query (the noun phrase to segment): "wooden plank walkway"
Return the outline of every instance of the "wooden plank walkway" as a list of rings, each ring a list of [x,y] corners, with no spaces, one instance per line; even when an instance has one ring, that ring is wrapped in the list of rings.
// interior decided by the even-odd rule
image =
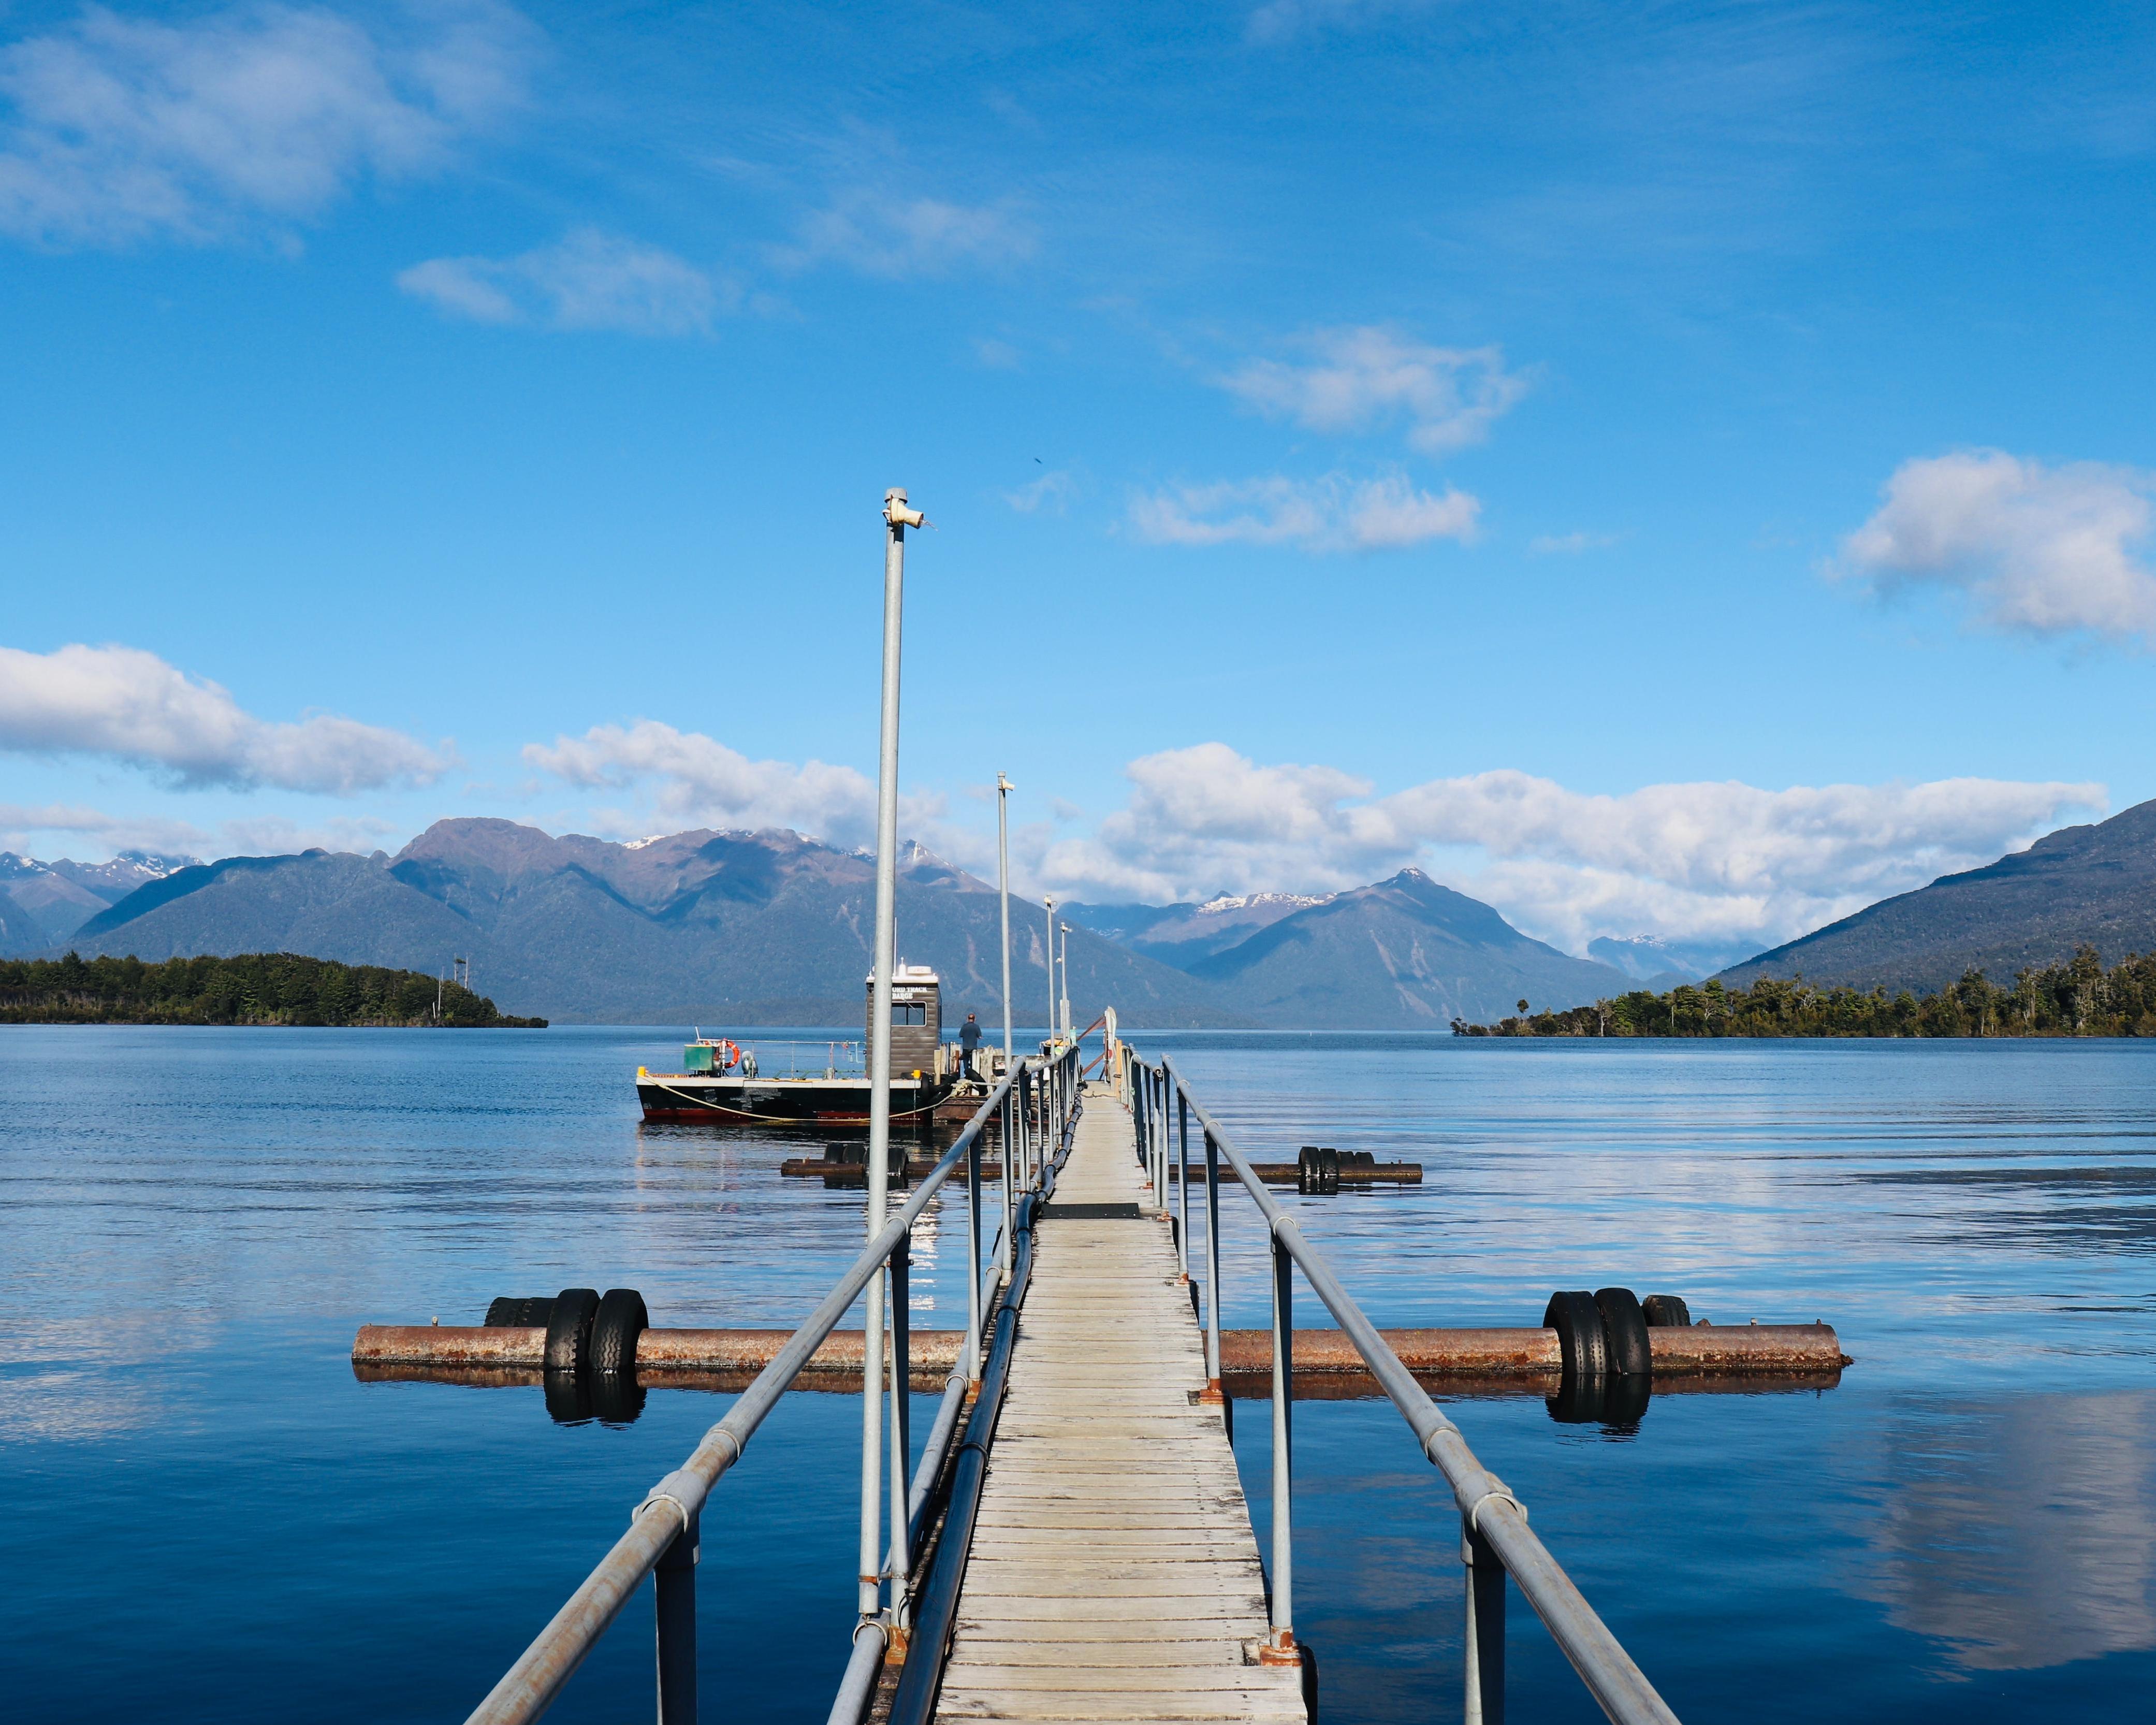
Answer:
[[[1151,1190],[1133,1153],[1132,1118],[1108,1086],[1088,1086],[1070,1156],[1042,1221],[937,1710],[940,1719],[1034,1721],[1250,1721],[1305,1725],[1299,1670],[1250,1662],[1267,1628],[1260,1556],[1219,1409],[1193,1402],[1205,1381],[1202,1341],[1166,1221],[1154,1217]],[[1138,1204],[1141,1219],[1057,1217],[1059,1205]]]

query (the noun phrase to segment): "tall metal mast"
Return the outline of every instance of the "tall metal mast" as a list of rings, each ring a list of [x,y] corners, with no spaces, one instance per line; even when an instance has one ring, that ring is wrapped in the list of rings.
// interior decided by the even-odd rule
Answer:
[[[884,513],[886,526],[873,983],[870,1018],[870,1127],[865,1237],[873,1241],[885,1224],[891,1126],[891,1051],[897,828],[901,647],[905,529],[924,524],[921,512],[908,508],[906,491],[895,487],[886,492]],[[867,1285],[865,1309],[859,1599],[863,1619],[878,1614],[883,1561],[880,1502],[883,1337],[885,1323],[884,1278],[880,1274]]]
[[[998,825],[1004,1045],[1006,1072],[1011,1071],[1014,1055],[1013,1007],[1012,1004],[1007,805],[1008,793],[1015,788],[1000,771],[997,776]]]
[[[1048,1023],[1051,1041],[1057,1038],[1060,1017],[1057,1006],[1058,990],[1057,984],[1055,901],[1051,896],[1045,896],[1044,901],[1046,915],[1046,956],[1049,1004]]]

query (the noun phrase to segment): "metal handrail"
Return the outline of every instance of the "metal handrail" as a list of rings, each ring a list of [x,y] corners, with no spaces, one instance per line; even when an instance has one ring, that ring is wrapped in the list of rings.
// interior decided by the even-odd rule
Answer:
[[[1078,1091],[1070,1081],[1077,1055],[1075,1045],[1064,1045],[1055,1054],[1024,1066],[1003,1132],[1004,1225],[988,1275],[969,1282],[968,1361],[980,1361],[981,1281],[997,1280],[1004,1290],[997,1316],[996,1348],[1006,1366],[1019,1304],[1029,1270],[1031,1226],[1069,1147],[1080,1103]],[[975,1364],[969,1374],[957,1371],[914,1480],[904,1559],[895,1543],[886,1556],[883,1573],[893,1582],[894,1609],[879,1619],[864,1616],[856,1627],[852,1652],[836,1691],[826,1725],[859,1725],[870,1707],[893,1634],[905,1634],[911,1666],[927,1635],[948,1636],[948,1615],[926,1625],[911,1619],[915,1605],[939,1609],[935,1599],[918,1599],[910,1558],[919,1553],[934,1485],[942,1471],[946,1445],[956,1430],[962,1379],[968,1376],[980,1387],[967,1429],[968,1444],[979,1433],[983,1453],[1001,1393],[1000,1378],[991,1390],[988,1368]],[[933,1561],[917,1587],[932,1596],[953,1563],[963,1568],[967,1539],[952,1540],[948,1527],[936,1543]],[[1014,1201],[1011,1122],[1021,1122],[1021,1179],[1029,1189],[1022,1200]],[[951,1486],[951,1512],[957,1514],[966,1473],[963,1453]],[[1040,1133],[1037,1139],[1024,1121],[1037,1102]],[[978,1166],[971,1178],[978,1216]],[[904,1376],[894,1361],[893,1383]],[[1014,1247],[1014,1235],[1027,1242],[1023,1249]]]
[[[1208,1362],[1217,1384],[1219,1313],[1218,1158],[1223,1155],[1266,1220],[1274,1260],[1274,1559],[1272,1573],[1274,1642],[1284,1654],[1292,1648],[1291,1459],[1287,1421],[1291,1394],[1291,1260],[1324,1303],[1451,1487],[1462,1519],[1464,1558],[1469,1565],[1468,1717],[1479,1725],[1486,1707],[1492,1717],[1502,1716],[1503,1575],[1509,1573],[1605,1714],[1620,1725],[1677,1725],[1676,1716],[1528,1524],[1527,1511],[1510,1489],[1475,1455],[1458,1427],[1436,1406],[1209,1113],[1165,1055],[1152,1073],[1196,1121],[1205,1140],[1209,1203]],[[1165,1117],[1157,1137],[1165,1154]]]
[[[885,1228],[874,1238],[723,1418],[711,1427],[681,1467],[661,1478],[632,1512],[631,1525],[470,1715],[466,1725],[522,1725],[542,1714],[642,1583],[685,1532],[692,1549],[701,1508],[716,1482],[740,1459],[747,1443],[893,1252],[910,1240],[912,1224],[959,1165],[1024,1072],[1045,1072],[1049,1063],[1030,1060],[1004,1076],[947,1152]],[[865,1394],[880,1394],[882,1386],[864,1384]]]

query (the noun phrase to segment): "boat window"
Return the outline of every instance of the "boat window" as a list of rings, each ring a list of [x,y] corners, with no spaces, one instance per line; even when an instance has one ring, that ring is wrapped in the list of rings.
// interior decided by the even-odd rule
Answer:
[[[908,1026],[926,1026],[926,1004],[894,1003],[891,1010],[891,1022],[894,1025]]]

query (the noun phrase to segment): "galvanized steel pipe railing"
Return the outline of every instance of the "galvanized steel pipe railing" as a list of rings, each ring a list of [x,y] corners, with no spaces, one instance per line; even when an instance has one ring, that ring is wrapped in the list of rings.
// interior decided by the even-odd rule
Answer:
[[[935,1567],[924,1579],[914,1572],[968,1387],[980,1385],[973,1414],[967,1420],[967,1442],[984,1441],[1001,1395],[1001,1383],[988,1385],[993,1366],[983,1363],[977,1330],[969,1331],[965,1356],[953,1372],[908,1493],[901,1538],[894,1499],[894,1536],[882,1572],[892,1586],[892,1604],[880,1619],[864,1617],[856,1628],[853,1650],[828,1716],[827,1725],[860,1725],[872,1701],[893,1635],[903,1636],[911,1668],[924,1647],[948,1641],[948,1620],[915,1621],[917,1592],[935,1589],[937,1579],[953,1561],[963,1569],[969,1531],[953,1546],[951,1527],[964,1473],[963,1452],[953,1469],[952,1510],[936,1544]],[[1004,1126],[1004,1226],[993,1263],[983,1269],[974,1252],[975,1286],[990,1277],[1001,1290],[995,1332],[1005,1360],[1028,1271],[1031,1220],[1053,1189],[1056,1169],[1070,1147],[1078,1108],[1075,1083],[1080,1050],[1070,1043],[1036,1061],[1024,1063],[998,1087]],[[1013,1127],[1019,1140],[1019,1163],[1029,1190],[1014,1198],[1009,1178]],[[978,1208],[978,1133],[968,1153],[973,1205]],[[902,1353],[894,1358],[893,1394],[906,1380]],[[984,1425],[979,1411],[985,1399],[991,1409]],[[998,1103],[993,1095],[978,1118]],[[987,1303],[981,1292],[975,1310]]]
[[[1463,1557],[1469,1570],[1466,1693],[1471,1725],[1502,1717],[1503,1576],[1510,1574],[1607,1717],[1620,1725],[1676,1725],[1676,1717],[1529,1525],[1527,1511],[1510,1489],[1478,1460],[1459,1430],[1430,1399],[1316,1250],[1303,1239],[1295,1218],[1282,1209],[1168,1059],[1161,1066],[1203,1134],[1206,1155],[1209,1222],[1208,1368],[1218,1388],[1219,1313],[1219,1162],[1224,1157],[1265,1219],[1271,1251],[1274,1331],[1273,1646],[1278,1657],[1292,1651],[1291,1427],[1288,1417],[1292,1340],[1291,1265],[1297,1266],[1454,1491],[1462,1522]]]
[[[1017,1206],[1018,1239],[1012,1277],[1006,1286],[973,1410],[952,1466],[949,1491],[932,1563],[920,1583],[911,1638],[888,1716],[888,1725],[930,1725],[952,1632],[997,1420],[1006,1386],[1021,1307],[1031,1275],[1035,1224],[1042,1207],[1053,1194],[1057,1173],[1070,1150],[1082,1099],[1074,1089],[1071,1109],[1045,1149],[1040,1180]],[[830,1725],[858,1725],[873,1683],[854,1693],[842,1687],[840,1705],[853,1709],[842,1721],[835,1706]],[[1066,1051],[1070,1071],[1076,1072],[1075,1045]]]
[[[1045,1063],[1026,1062],[1018,1073],[1007,1073],[947,1151],[728,1411],[705,1435],[681,1467],[663,1477],[636,1507],[628,1529],[470,1715],[466,1725],[521,1725],[542,1716],[648,1574],[663,1568],[660,1599],[661,1713],[666,1722],[694,1717],[693,1603],[685,1625],[680,1601],[694,1595],[675,1573],[688,1566],[662,1562],[676,1546],[693,1553],[701,1511],[718,1480],[740,1460],[748,1441],[855,1302],[909,1240],[914,1224],[963,1161],[975,1158],[979,1133],[1010,1099],[1021,1075]],[[900,1548],[918,1526],[913,1492],[902,1508],[894,1504],[894,1546]],[[864,1396],[880,1398],[884,1384],[864,1378]]]

